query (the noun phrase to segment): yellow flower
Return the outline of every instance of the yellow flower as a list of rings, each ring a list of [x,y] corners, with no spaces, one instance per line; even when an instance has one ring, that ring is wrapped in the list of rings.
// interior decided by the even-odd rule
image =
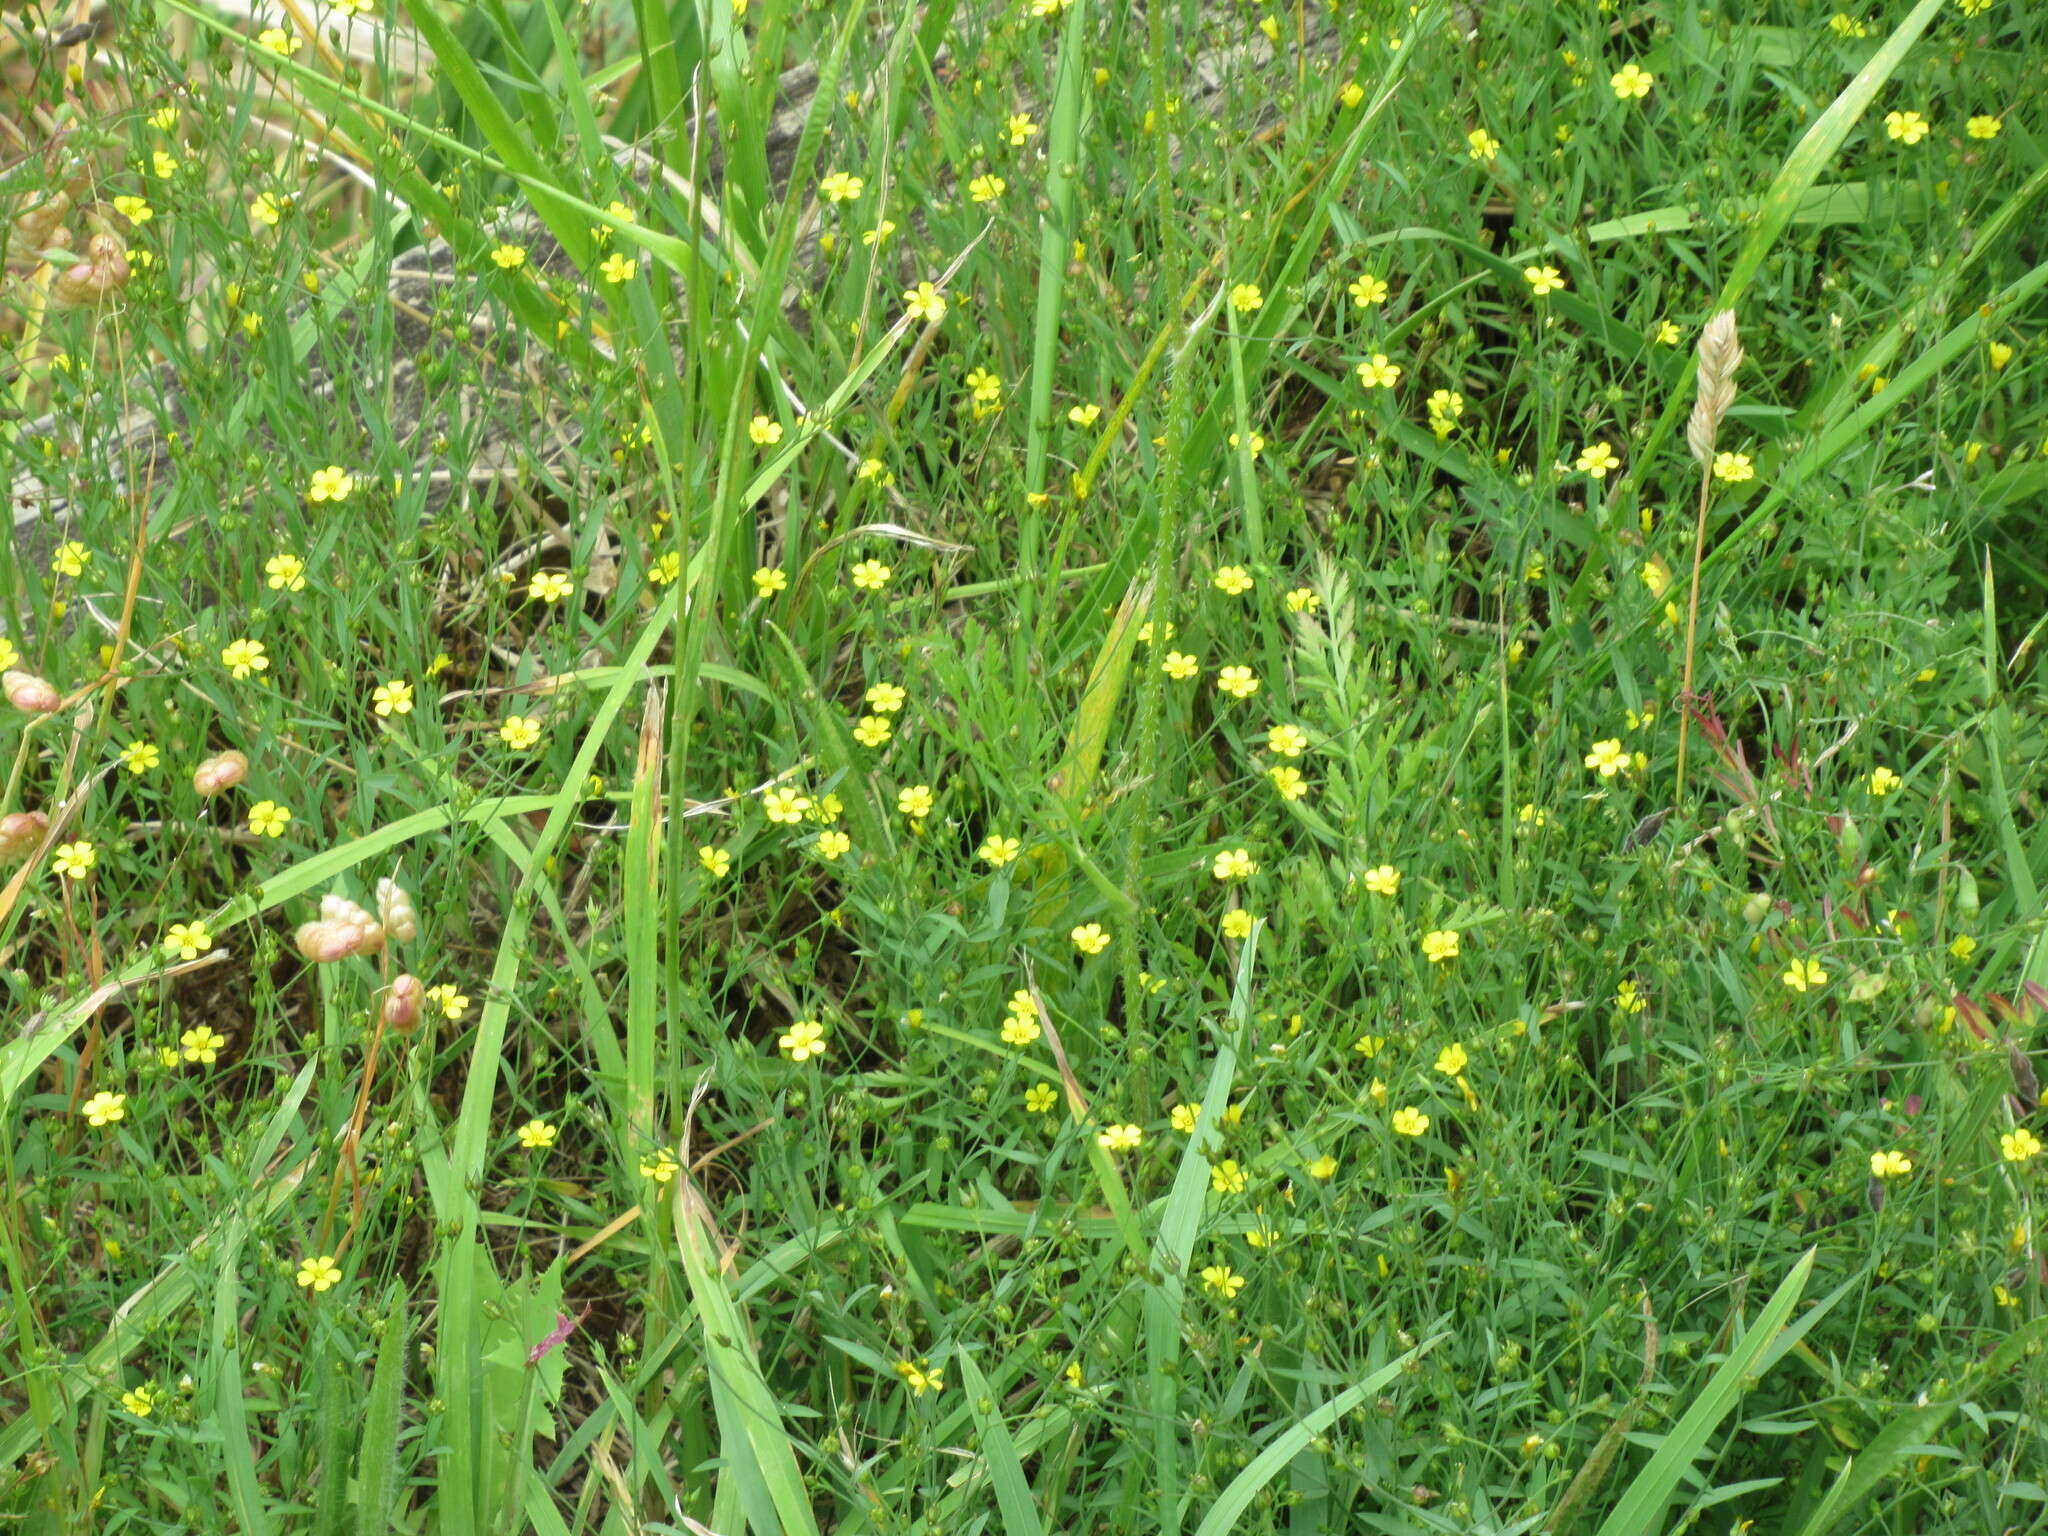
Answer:
[[[1426,959],[1433,964],[1441,964],[1460,954],[1460,933],[1455,930],[1442,929],[1426,932],[1421,941],[1421,947]]]
[[[1229,596],[1238,596],[1250,590],[1254,584],[1254,580],[1242,566],[1221,566],[1212,579],[1212,586]]]
[[[914,821],[922,820],[931,814],[935,804],[934,793],[927,784],[918,784],[899,789],[896,802],[899,813]]]
[[[1895,110],[1887,113],[1885,117],[1886,134],[1890,139],[1909,145],[1915,145],[1928,135],[1931,126],[1919,112],[1907,110],[1903,111]]]
[[[1363,386],[1368,389],[1379,387],[1392,387],[1397,384],[1402,372],[1401,366],[1390,364],[1386,355],[1375,353],[1369,362],[1358,364],[1355,370]]]
[[[146,1384],[135,1389],[122,1391],[119,1399],[123,1408],[140,1418],[148,1418],[155,1408],[155,1393],[153,1388]]]
[[[1239,700],[1245,700],[1256,694],[1261,683],[1248,666],[1225,666],[1219,673],[1217,686],[1219,691]]]
[[[569,596],[573,589],[573,582],[567,574],[552,569],[537,572],[530,578],[527,589],[527,596],[550,606]]]
[[[1365,98],[1365,90],[1354,80],[1347,80],[1340,90],[1338,99],[1346,110],[1354,109],[1362,103]]]
[[[757,593],[763,600],[786,589],[788,584],[787,572],[775,567],[764,566],[756,569],[751,579]]]
[[[515,714],[508,717],[502,722],[498,733],[503,744],[514,750],[527,750],[536,744],[542,736],[542,723],[535,717]]]
[[[1557,267],[1549,265],[1533,265],[1524,269],[1523,275],[1534,295],[1539,298],[1564,289],[1567,285],[1564,276]]]
[[[820,833],[814,846],[819,856],[829,862],[835,861],[851,849],[851,838],[845,832],[834,829],[829,829]]]
[[[1195,656],[1170,649],[1161,663],[1161,670],[1170,678],[1176,681],[1186,681],[1196,676],[1199,671],[1199,662]]]
[[[114,1124],[125,1118],[126,1094],[101,1091],[92,1095],[82,1106],[82,1111],[91,1126],[101,1128]]]
[[[426,997],[437,1004],[442,1010],[444,1017],[452,1021],[460,1021],[466,1014],[470,1005],[470,998],[451,984],[441,983],[427,989]]]
[[[1802,993],[1825,984],[1828,976],[1819,960],[1811,956],[1794,959],[1781,977],[1782,983],[1789,989]]]
[[[204,1065],[214,1064],[220,1051],[227,1045],[227,1037],[206,1026],[202,1025],[184,1031],[180,1037],[183,1060],[189,1063]]]
[[[80,577],[93,558],[92,553],[85,545],[77,541],[66,541],[58,545],[52,556],[52,570],[56,574],[72,578]]]
[[[680,1166],[675,1154],[667,1148],[661,1148],[652,1154],[639,1160],[638,1169],[641,1176],[650,1180],[659,1186],[663,1186],[672,1181]]]
[[[1258,285],[1249,283],[1239,283],[1232,287],[1229,294],[1229,303],[1239,313],[1250,313],[1263,306],[1263,295]]]
[[[373,691],[373,712],[380,717],[410,714],[414,705],[414,689],[411,683],[403,679],[393,679],[378,685]]]
[[[58,876],[81,882],[96,863],[96,851],[92,842],[80,840],[60,845],[56,848],[52,863],[52,869]]]
[[[1027,1089],[1024,1098],[1024,1106],[1027,1111],[1034,1114],[1044,1114],[1050,1111],[1058,1101],[1057,1091],[1048,1083],[1038,1083]]]
[[[1977,951],[1977,941],[1970,934],[1958,934],[1948,947],[1950,954],[1959,961],[1966,961]]]
[[[2002,118],[1992,115],[1980,114],[1971,116],[1966,123],[1965,131],[1970,138],[1987,141],[1996,138],[2002,130]]]
[[[871,748],[879,748],[888,741],[892,733],[891,722],[886,716],[868,715],[860,718],[853,729],[853,735],[861,745]]]
[[[1618,738],[1611,738],[1596,742],[1584,759],[1584,767],[1597,771],[1602,778],[1611,778],[1627,768],[1629,759]]]
[[[1070,408],[1066,415],[1070,423],[1083,428],[1092,427],[1101,414],[1101,408],[1099,404],[1092,402]]]
[[[1988,347],[1988,359],[1994,371],[2001,370],[2009,363],[2014,353],[2014,348],[2006,343],[1993,341]]]
[[[799,825],[813,805],[811,798],[792,788],[778,786],[765,791],[762,796],[763,809],[770,823]]]
[[[988,173],[973,177],[969,183],[970,200],[978,204],[987,204],[1001,197],[1008,187],[1005,179],[998,175]]]
[[[679,551],[669,550],[656,559],[651,565],[647,574],[649,584],[657,588],[673,583],[681,575],[681,556]],[[782,575],[778,570],[775,575]]]
[[[297,1284],[303,1288],[310,1288],[317,1294],[323,1294],[341,1281],[342,1273],[333,1255],[322,1255],[304,1260],[298,1268],[296,1276]]]
[[[1746,454],[1724,451],[1716,454],[1712,466],[1712,474],[1716,479],[1729,483],[1742,483],[1754,478],[1754,471],[1750,457]]]
[[[725,849],[714,846],[706,845],[698,847],[698,856],[701,870],[712,879],[721,879],[729,873],[732,861],[730,853]]]
[[[1203,1286],[1213,1294],[1226,1301],[1232,1299],[1242,1290],[1246,1283],[1245,1277],[1237,1274],[1224,1264],[1219,1263],[1206,1266],[1199,1272]]]
[[[748,431],[750,440],[755,444],[765,446],[779,443],[784,435],[783,427],[779,422],[766,415],[756,414],[751,420]]]
[[[2024,1127],[2000,1135],[2001,1154],[2004,1160],[2015,1163],[2025,1162],[2040,1154],[2044,1145],[2032,1131]]]
[[[1070,939],[1076,949],[1085,956],[1100,955],[1110,945],[1110,936],[1101,924],[1091,922],[1074,927],[1070,933]]]
[[[941,1392],[944,1386],[942,1372],[907,1360],[899,1360],[893,1368],[911,1389],[914,1397],[920,1398],[928,1391],[935,1393]]]
[[[1235,1159],[1225,1159],[1210,1166],[1211,1187],[1215,1193],[1228,1195],[1242,1193],[1248,1185],[1247,1175]]]
[[[1682,338],[1681,330],[1676,323],[1669,320],[1659,321],[1655,336],[1656,343],[1667,346],[1677,346]]]
[[[1213,878],[1220,882],[1242,881],[1248,879],[1257,872],[1258,866],[1245,848],[1237,848],[1232,850],[1220,851],[1214,857],[1212,869]]]
[[[112,205],[116,212],[133,224],[139,225],[149,222],[154,216],[154,210],[145,198],[123,194],[112,199]]]
[[[1475,128],[1466,135],[1469,156],[1472,160],[1480,162],[1489,162],[1496,158],[1500,147],[1500,141],[1482,128]]]
[[[251,833],[257,836],[276,838],[281,836],[292,817],[290,810],[268,799],[256,802],[250,809],[247,824]]]
[[[1632,61],[1611,76],[1610,85],[1618,99],[1625,101],[1646,97],[1654,83],[1654,76]]]
[[[1255,924],[1254,914],[1242,908],[1235,908],[1225,913],[1220,926],[1224,938],[1236,942],[1241,942],[1250,937]]]
[[[530,1120],[519,1128],[516,1134],[521,1147],[529,1151],[545,1150],[555,1145],[558,1133],[557,1127],[545,1120],[536,1118]]]
[[[943,319],[947,311],[947,301],[931,282],[919,282],[913,289],[905,290],[902,296],[907,316],[910,320],[936,324]]]
[[[1042,1034],[1041,1024],[1035,1016],[1025,1016],[1012,1013],[1006,1016],[1000,1031],[1002,1041],[1008,1045],[1020,1048],[1036,1042]]]
[[[1880,1150],[1871,1154],[1869,1166],[1873,1177],[1881,1180],[1910,1174],[1914,1165],[1909,1157],[1897,1150]]]
[[[194,960],[202,953],[213,948],[214,941],[204,920],[195,920],[189,923],[172,924],[166,932],[163,945],[166,952],[186,961]]]
[[[1290,590],[1284,596],[1283,602],[1290,613],[1316,613],[1321,605],[1321,599],[1314,589],[1305,586]]]
[[[267,586],[272,590],[299,592],[305,589],[305,563],[297,554],[282,552],[268,558],[265,566]]]
[[[1009,115],[1004,131],[1011,147],[1022,147],[1028,139],[1038,133],[1038,127],[1029,115],[1018,113]]]
[[[608,255],[598,268],[606,284],[617,285],[631,281],[637,273],[637,258],[629,258],[616,251]]]
[[[1586,473],[1596,480],[1603,480],[1621,461],[1606,441],[1598,441],[1582,449],[1575,463],[1575,469]]]
[[[1320,1181],[1327,1181],[1337,1172],[1339,1165],[1338,1160],[1333,1155],[1323,1154],[1306,1165],[1306,1171],[1310,1177]]]
[[[1348,290],[1356,307],[1367,307],[1385,302],[1389,293],[1389,286],[1383,279],[1371,274],[1366,274],[1354,279],[1348,286]]]
[[[1888,795],[1901,786],[1903,779],[1887,766],[1880,766],[1869,775],[1868,786],[1870,794],[1874,797],[1882,797]]]
[[[517,270],[525,264],[527,254],[522,246],[502,241],[491,250],[490,258],[500,269],[508,271]]]
[[[1277,755],[1291,759],[1302,755],[1309,743],[1306,733],[1298,726],[1283,723],[1269,728],[1267,747]]]
[[[849,573],[853,585],[860,590],[879,591],[887,585],[892,575],[891,568],[873,559],[867,559],[854,564]]]
[[[1412,1106],[1406,1106],[1395,1111],[1391,1120],[1391,1127],[1397,1134],[1412,1137],[1419,1137],[1427,1132],[1431,1123],[1431,1117]]]
[[[790,1029],[778,1038],[778,1049],[793,1062],[800,1064],[814,1057],[821,1057],[826,1051],[824,1026],[818,1020],[801,1020],[793,1023]]]
[[[1624,1015],[1633,1015],[1642,1013],[1647,1005],[1647,1000],[1638,989],[1636,981],[1626,978],[1618,983],[1614,1001],[1617,1010]]]
[[[270,27],[260,31],[257,36],[257,44],[268,51],[287,57],[299,51],[303,46],[303,40],[294,34],[289,34],[280,28]]]
[[[841,204],[858,199],[863,192],[865,183],[862,177],[842,171],[833,171],[821,179],[819,190],[826,201],[836,204]]]
[[[1463,1073],[1469,1061],[1468,1055],[1461,1043],[1454,1042],[1440,1052],[1434,1064],[1436,1072],[1454,1078]]]
[[[977,851],[977,856],[994,868],[1000,869],[1017,858],[1022,848],[1019,839],[991,833],[984,840]]]
[[[1116,1124],[1107,1126],[1098,1133],[1096,1139],[1097,1145],[1110,1152],[1134,1150],[1142,1143],[1142,1130],[1134,1124]]]
[[[145,740],[136,740],[124,747],[118,755],[120,763],[133,775],[139,776],[158,766],[161,760],[160,748]]]
[[[353,477],[339,466],[331,465],[315,471],[311,477],[307,493],[307,500],[316,504],[325,502],[340,503],[348,498],[353,488]]]
[[[1284,800],[1291,802],[1301,800],[1308,792],[1308,783],[1298,769],[1286,765],[1278,765],[1268,770],[1268,776],[1277,791]]]
[[[1366,871],[1363,878],[1367,890],[1373,894],[1393,898],[1398,892],[1402,878],[1401,872],[1390,864],[1382,864]]]
[[[247,213],[252,224],[260,224],[266,227],[274,227],[280,222],[281,212],[278,202],[270,192],[262,192],[247,205]]]

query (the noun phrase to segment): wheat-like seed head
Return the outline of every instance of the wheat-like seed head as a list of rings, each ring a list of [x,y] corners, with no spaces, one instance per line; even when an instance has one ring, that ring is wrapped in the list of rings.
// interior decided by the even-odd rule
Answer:
[[[1704,328],[1696,349],[1698,393],[1688,424],[1686,438],[1694,458],[1704,466],[1712,461],[1719,429],[1736,396],[1734,376],[1743,358],[1734,311],[1725,309],[1712,317]]]

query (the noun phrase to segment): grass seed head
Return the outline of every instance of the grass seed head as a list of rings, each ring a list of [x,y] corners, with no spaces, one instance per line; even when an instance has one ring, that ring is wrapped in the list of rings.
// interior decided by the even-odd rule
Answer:
[[[1696,461],[1705,466],[1713,461],[1718,431],[1735,398],[1734,375],[1743,358],[1734,312],[1728,309],[1715,314],[1706,325],[1697,346],[1698,395],[1687,426],[1687,443]]]

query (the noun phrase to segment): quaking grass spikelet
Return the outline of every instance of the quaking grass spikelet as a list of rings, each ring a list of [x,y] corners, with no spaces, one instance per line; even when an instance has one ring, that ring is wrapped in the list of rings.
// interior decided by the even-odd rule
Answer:
[[[1708,504],[1712,483],[1712,467],[1720,428],[1736,398],[1735,373],[1743,358],[1734,311],[1725,309],[1710,317],[1697,344],[1697,395],[1686,429],[1688,448],[1701,469],[1687,618],[1673,806],[1683,803],[1689,723],[1694,702],[1693,686],[1696,634]]]

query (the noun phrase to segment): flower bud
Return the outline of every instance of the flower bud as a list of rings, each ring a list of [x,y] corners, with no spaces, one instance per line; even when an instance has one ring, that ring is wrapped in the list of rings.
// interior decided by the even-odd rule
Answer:
[[[28,811],[12,813],[0,819],[0,859],[12,861],[21,858],[38,846],[46,834],[49,826],[48,816],[41,812]]]
[[[194,770],[193,783],[195,791],[204,797],[212,797],[236,786],[245,779],[249,770],[248,759],[242,752],[231,750],[206,759]]]
[[[376,892],[379,921],[388,935],[399,942],[410,942],[418,936],[418,915],[409,894],[391,878],[379,879]]]
[[[424,986],[417,977],[409,973],[402,973],[394,979],[385,996],[382,1007],[382,1017],[385,1025],[402,1033],[409,1033],[418,1025],[424,1002]]]
[[[61,309],[95,305],[127,284],[130,274],[124,241],[110,234],[102,233],[93,236],[87,243],[85,259],[64,268],[51,283],[49,292],[52,304]]]
[[[317,920],[300,925],[295,934],[296,947],[305,959],[316,964],[336,962],[356,953],[361,935],[353,926]]]
[[[382,950],[384,943],[384,931],[367,910],[351,899],[331,892],[321,900],[321,921],[340,929],[346,929],[355,935],[351,953],[374,954]]]
[[[0,676],[0,685],[4,690],[7,701],[16,708],[29,713],[51,713],[60,707],[61,697],[53,685],[41,677],[18,669],[10,669]]]

